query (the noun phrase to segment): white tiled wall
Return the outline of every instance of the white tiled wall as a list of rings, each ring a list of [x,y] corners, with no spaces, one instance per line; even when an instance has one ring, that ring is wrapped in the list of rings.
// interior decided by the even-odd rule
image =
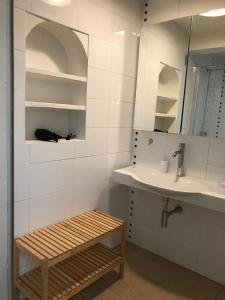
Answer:
[[[162,198],[150,193],[138,190],[135,190],[130,192],[130,212],[129,221],[132,225],[129,235],[129,239],[133,242],[162,256],[223,284],[225,284],[225,250],[224,245],[225,219],[225,214],[202,208],[177,201],[171,199],[170,208],[179,203],[183,208],[183,213],[179,215],[174,215],[169,221],[168,228],[165,229],[160,226],[162,206]],[[219,181],[225,181],[225,157],[224,153],[225,145],[225,141],[216,139],[166,134],[143,131],[136,131],[139,133],[134,132],[134,138],[138,139],[137,143],[137,148],[134,147],[133,155],[135,155],[137,164],[143,165],[155,168],[159,168],[160,159],[168,159],[170,163],[170,167],[169,172],[176,172],[177,163],[177,159],[172,158],[172,154],[178,147],[178,143],[182,142],[186,143],[185,164],[185,171],[187,175]],[[152,23],[174,19],[180,17],[188,16],[225,6],[224,0],[212,1],[205,1],[199,0],[195,1],[177,0],[166,1],[164,0],[150,0],[148,7],[148,22]],[[151,146],[148,145],[149,138],[153,138],[154,142]]]
[[[138,47],[142,13],[142,5],[136,0],[124,0],[120,1],[108,0],[92,0],[72,1],[69,7],[58,7],[41,0],[21,1],[15,1],[16,8],[15,13],[16,24],[20,24],[16,29],[17,40],[15,54],[15,74],[16,82],[15,86],[16,102],[15,121],[17,125],[15,131],[15,234],[20,235],[35,229],[94,208],[99,208],[123,218],[126,218],[128,198],[128,192],[126,188],[114,186],[111,182],[112,169],[128,165],[130,161],[131,141],[133,122],[133,112],[136,82],[136,70],[138,54]],[[71,142],[60,142],[59,144],[35,142],[31,144],[24,144],[24,63],[25,57],[24,44],[21,40],[24,36],[24,10],[50,19],[59,22],[90,34],[90,42],[88,80],[87,120],[87,129],[86,140]],[[26,259],[24,269],[31,262]]]
[[[171,199],[170,208],[172,208],[178,203],[183,206],[183,214],[172,216],[167,229],[161,228],[160,225],[162,206],[162,198],[153,194],[138,190],[135,190],[134,194],[130,194],[130,207],[133,207],[132,215],[129,220],[133,223],[131,236],[130,240],[137,244],[173,261],[225,285],[225,270],[223,267],[225,263],[224,233],[225,231],[225,214],[209,210],[177,201]],[[168,159],[170,163],[170,167],[169,172],[176,173],[177,158],[172,158],[172,154],[178,147],[178,143],[182,142],[186,143],[185,162],[185,173],[190,176],[209,179],[217,181],[225,181],[225,162],[224,157],[225,141],[212,138],[184,136],[142,131],[138,131],[133,134],[139,140],[136,142],[137,146],[134,151],[137,164],[151,167],[159,169],[160,160],[164,159]],[[149,137],[154,140],[153,145],[148,145]]]

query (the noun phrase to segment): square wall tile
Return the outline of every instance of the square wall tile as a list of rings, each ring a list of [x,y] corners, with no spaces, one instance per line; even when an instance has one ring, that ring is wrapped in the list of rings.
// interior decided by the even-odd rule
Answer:
[[[223,166],[217,166],[208,164],[206,167],[207,168],[206,171],[206,179],[209,180],[215,181],[217,182],[221,182],[225,181],[225,167]]]
[[[75,158],[80,157],[90,156],[97,155],[106,154],[107,152],[107,136],[108,130],[105,128],[87,128],[86,135],[86,140],[78,141],[75,143],[74,148],[75,154]]]
[[[113,16],[112,12],[99,5],[98,5],[93,1],[86,0],[84,1],[80,1],[79,4],[79,17],[78,15],[79,23],[79,30],[80,30],[93,36],[109,41],[111,41],[112,37],[112,28]]]
[[[89,183],[88,189],[86,183],[76,186],[73,187],[73,198],[72,209],[71,211],[73,215],[77,215],[94,209],[100,209],[102,201],[103,202],[108,201],[107,195],[108,189],[108,182],[109,181],[106,180],[99,182],[99,184],[95,184]]]
[[[125,152],[127,152],[131,150],[131,143],[132,133],[132,129],[128,128],[109,128],[108,131],[108,153]]]
[[[162,159],[165,154],[166,146],[167,134],[161,133],[152,132],[144,131],[137,131],[137,135],[135,131],[134,134],[134,138],[138,147],[134,149],[136,153],[141,152],[139,153],[146,152],[149,156],[149,157],[153,154],[161,155]],[[149,143],[150,139],[154,140],[153,141],[150,145]]]
[[[90,67],[88,71],[88,80],[87,97],[91,99],[104,100],[109,100],[110,98],[111,75],[111,72],[106,71],[99,69]]]
[[[133,104],[129,103],[119,102],[112,101],[109,106],[109,116],[108,127],[125,127],[132,128],[133,126],[133,108],[134,108]]]
[[[125,102],[134,103],[135,99],[136,89],[136,79],[135,79],[131,77],[121,75],[114,73],[112,73],[111,78],[111,97],[110,97],[112,101],[120,101]]]
[[[87,109],[86,126],[89,127],[107,127],[108,125],[109,104],[109,102],[107,101],[102,101],[89,99],[87,105]]]
[[[72,141],[61,141],[57,143],[51,143],[41,142],[37,142],[29,143],[30,155],[29,159],[30,163],[37,163],[51,161],[57,161],[65,159],[72,159],[74,156],[74,142]]]
[[[110,71],[111,67],[111,44],[108,42],[104,40],[90,36],[89,60],[89,66],[101,69]]]
[[[131,162],[131,156],[130,152],[120,152],[122,153],[108,154],[107,159],[107,178],[110,179],[112,175],[114,170],[125,167],[129,166]]]
[[[119,74],[124,75],[130,76],[131,77],[136,78],[137,74],[138,55],[136,51],[128,49],[126,47],[119,45],[113,45],[112,50],[112,71]]]
[[[29,172],[29,189],[30,189],[29,193],[30,197],[35,197],[55,192],[66,189],[72,187],[73,167],[73,160],[64,160],[60,161],[50,162],[40,164],[36,164],[30,165]]]
[[[106,179],[106,156],[91,156],[93,157],[88,157],[78,158],[74,160],[73,184],[75,186],[83,185],[86,184],[86,187],[87,186],[94,183],[97,185]]]
[[[205,137],[193,136],[187,136],[186,143],[185,154],[185,158],[186,160],[200,163],[207,163],[208,158],[209,146],[209,139]]]
[[[208,160],[208,164],[220,166],[225,166],[225,157],[224,153],[225,145],[225,140],[221,139],[216,139],[212,138],[211,140],[210,138],[209,155]]]
[[[65,189],[60,191],[38,197],[34,197],[30,200],[29,207],[29,230],[32,231],[40,228],[63,220],[72,216],[72,204],[73,198],[72,193],[72,189]]]

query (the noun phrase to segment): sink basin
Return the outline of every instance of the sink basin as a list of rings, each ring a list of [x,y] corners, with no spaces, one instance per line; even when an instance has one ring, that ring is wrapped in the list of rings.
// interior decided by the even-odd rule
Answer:
[[[207,189],[207,182],[202,180],[197,180],[194,178],[186,176],[182,177],[178,177],[174,174],[169,173],[163,174],[156,170],[139,166],[135,167],[130,167],[114,171],[116,173],[126,174],[127,175],[137,182],[153,192],[160,194],[164,196],[179,196],[194,195],[198,194],[202,191]]]
[[[154,192],[156,192],[165,196],[181,196],[198,194],[199,193],[207,188],[207,183],[196,179],[188,176],[182,177],[178,177],[174,174],[167,173],[163,174],[154,170],[146,168],[140,167],[136,167],[138,168],[133,168],[132,175],[133,179],[149,188]]]
[[[114,171],[113,176],[113,180],[117,183],[129,186],[138,189],[142,189],[151,192],[155,193],[164,197],[168,197],[186,202],[191,204],[196,205],[210,209],[225,212],[225,188],[219,186],[216,182],[187,176],[177,178],[175,174],[168,173],[164,174],[160,173],[159,171],[154,169],[141,166],[132,166],[120,169]]]

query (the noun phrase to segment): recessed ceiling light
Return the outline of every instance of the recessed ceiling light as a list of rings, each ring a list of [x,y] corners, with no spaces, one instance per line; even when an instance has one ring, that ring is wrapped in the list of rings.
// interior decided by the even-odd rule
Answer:
[[[223,9],[212,10],[205,13],[199,14],[202,16],[211,17],[215,17],[224,16],[225,14],[225,8],[221,8]]]
[[[42,0],[48,4],[55,6],[67,6],[71,4],[71,0]]]

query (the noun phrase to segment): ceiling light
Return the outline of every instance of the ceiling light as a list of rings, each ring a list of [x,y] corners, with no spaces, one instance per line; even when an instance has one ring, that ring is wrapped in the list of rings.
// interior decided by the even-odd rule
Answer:
[[[71,0],[42,0],[48,4],[55,6],[67,6],[71,4]]]
[[[210,17],[215,17],[224,16],[225,14],[225,8],[221,8],[223,9],[212,10],[205,13],[200,14],[201,16]]]

